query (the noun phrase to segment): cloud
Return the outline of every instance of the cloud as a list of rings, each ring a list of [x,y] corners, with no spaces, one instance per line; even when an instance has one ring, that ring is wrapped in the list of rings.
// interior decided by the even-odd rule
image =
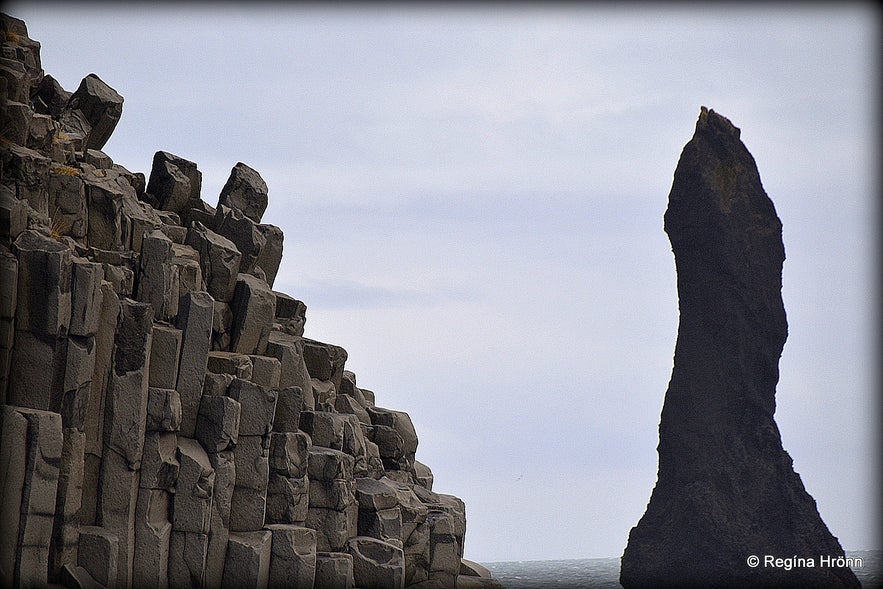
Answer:
[[[332,280],[317,279],[298,284],[296,288],[290,288],[306,301],[321,305],[324,309],[335,310],[363,310],[414,307],[426,308],[452,301],[468,299],[470,294],[450,289],[443,291],[431,291],[403,288],[393,288],[359,283],[355,281],[330,279]]]
[[[256,168],[268,183],[271,201],[264,219],[285,230],[285,253],[275,287],[307,303],[307,335],[344,346],[361,385],[376,390],[380,404],[410,412],[420,435],[419,455],[436,471],[438,488],[464,497],[469,510],[468,557],[480,559],[616,556],[644,507],[654,481],[659,410],[670,373],[677,322],[674,264],[661,221],[678,154],[690,136],[701,104],[715,108],[739,126],[786,228],[785,298],[792,330],[783,355],[778,417],[785,443],[829,525],[849,548],[873,548],[866,446],[872,448],[870,328],[874,174],[875,23],[860,5],[800,9],[727,6],[708,11],[676,6],[649,10],[608,6],[431,7],[301,8],[211,6],[210,11],[161,6],[134,13],[24,2],[6,10],[25,19],[33,36],[43,42],[43,67],[71,90],[92,70],[126,97],[122,121],[105,149],[119,164],[148,173],[154,151],[165,149],[195,162],[203,172],[203,197],[212,204],[237,160]]]

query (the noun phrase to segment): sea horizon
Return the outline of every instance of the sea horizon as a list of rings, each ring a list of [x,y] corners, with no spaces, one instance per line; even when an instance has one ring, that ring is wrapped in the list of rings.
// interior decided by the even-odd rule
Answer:
[[[619,572],[620,556],[614,557],[603,557],[560,559],[526,559],[522,560],[481,562],[506,589],[538,589],[543,587],[598,589],[617,589],[621,587],[619,583]],[[851,567],[862,584],[863,589],[883,588],[883,550],[845,550],[846,558],[861,559],[862,566]]]

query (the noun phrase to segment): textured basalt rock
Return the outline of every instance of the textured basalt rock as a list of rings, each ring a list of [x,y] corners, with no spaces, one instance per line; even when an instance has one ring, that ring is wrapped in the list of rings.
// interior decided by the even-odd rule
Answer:
[[[429,581],[432,587],[456,587],[465,530],[465,506],[458,500],[431,492],[432,471],[414,459],[418,439],[407,413],[375,408],[373,392],[357,388],[343,347],[305,339],[306,304],[271,288],[283,253],[283,230],[260,221],[268,203],[268,188],[256,170],[237,162],[219,197],[217,211],[201,199],[202,177],[195,163],[164,151],[156,152],[149,175],[127,171],[101,151],[122,114],[123,97],[92,73],[70,94],[40,68],[40,44],[30,39],[23,21],[0,13],[0,333],[0,587],[192,587],[353,587],[353,583],[399,587]],[[380,511],[373,496],[355,490],[383,477],[397,482]]]
[[[781,294],[784,251],[781,222],[763,187],[753,158],[740,139],[740,131],[729,120],[703,107],[692,140],[685,146],[675,173],[664,223],[676,260],[680,315],[673,370],[661,415],[658,480],[645,513],[631,533],[622,559],[621,582],[624,587],[859,587],[858,581],[849,568],[809,567],[775,568],[763,566],[763,556],[814,558],[843,555],[842,547],[823,522],[781,442],[774,418],[778,363],[787,335],[787,322]],[[753,568],[746,563],[751,554],[761,557],[761,565]]]

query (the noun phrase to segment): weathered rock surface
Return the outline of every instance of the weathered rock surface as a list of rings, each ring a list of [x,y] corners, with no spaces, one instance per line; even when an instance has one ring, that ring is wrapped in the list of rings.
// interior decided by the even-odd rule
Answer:
[[[281,587],[286,585],[296,587],[313,587],[316,571],[316,535],[314,530],[300,526],[281,524],[269,524],[265,527],[272,533],[272,543],[269,576],[269,587]]]
[[[269,531],[254,531],[256,532],[236,533],[229,535],[226,560],[221,587],[225,589],[234,589],[247,588],[262,589],[268,586],[271,555],[271,543],[274,535]]]
[[[5,530],[0,536],[0,579],[3,585],[40,586],[46,583],[49,570],[49,552],[63,444],[61,417],[56,413],[32,409],[4,406],[0,423],[2,437],[0,449],[0,470],[3,474],[2,490],[4,499],[0,507],[0,529]]]
[[[269,334],[272,329],[275,312],[275,297],[265,281],[247,274],[239,274],[237,278],[231,308],[233,316],[231,338],[232,336],[232,350],[239,353],[260,355],[266,352]]]
[[[404,587],[404,555],[401,548],[392,544],[373,538],[358,536],[348,540],[347,550],[353,557],[353,569],[354,583],[359,587],[381,589],[395,589]]]
[[[239,211],[255,223],[259,223],[268,205],[268,190],[266,184],[257,171],[239,161],[233,168],[227,182],[221,191],[218,203]]]
[[[100,586],[108,587],[113,586],[117,577],[117,569],[119,557],[119,540],[114,534],[103,528],[87,526],[82,526],[79,533],[79,563]]]
[[[194,222],[187,231],[186,245],[190,246],[198,253],[201,266],[201,272],[205,282],[208,293],[216,300],[228,302],[232,299],[240,264],[241,254],[230,240],[214,232],[200,222]]]
[[[676,260],[680,315],[674,365],[661,416],[658,479],[646,511],[632,532],[622,558],[621,583],[625,587],[856,587],[860,585],[849,568],[795,567],[790,570],[745,564],[750,555],[793,557],[843,556],[843,548],[826,527],[783,446],[774,418],[778,363],[788,333],[781,292],[784,251],[781,222],[761,183],[754,160],[740,139],[740,131],[729,120],[703,107],[692,140],[685,146],[675,173],[664,223]]]
[[[139,492],[136,512],[135,551],[136,557],[133,563],[133,583],[145,587],[166,587],[168,582],[168,574],[169,552],[172,528],[168,515],[170,507],[171,494],[164,490],[142,488]]]
[[[153,309],[149,304],[136,302],[125,298],[121,303],[114,345],[114,351],[106,397],[104,433],[105,445],[125,457],[133,470],[139,468],[146,429],[149,388],[149,360],[152,332]]]
[[[149,200],[154,202],[156,207],[179,214],[185,213],[198,204],[200,200],[202,177],[201,172],[197,170],[196,164],[168,152],[158,151],[154,156],[149,180],[146,187],[146,192],[152,196]]]
[[[89,74],[82,81],[79,87],[70,98],[66,108],[80,111],[88,124],[89,130],[84,142],[84,148],[100,150],[108,140],[120,119],[122,112],[123,98],[95,74]]]
[[[222,587],[401,587],[420,583],[454,588],[460,573],[465,520],[463,502],[431,492],[432,472],[416,460],[417,436],[408,414],[376,407],[373,392],[356,387],[354,374],[345,370],[346,349],[304,337],[306,304],[272,288],[283,253],[283,231],[260,221],[268,205],[268,188],[256,170],[237,162],[214,208],[201,199],[202,176],[195,163],[165,151],[155,151],[149,175],[127,170],[101,150],[121,117],[123,98],[94,73],[86,77],[75,92],[68,92],[41,68],[39,43],[30,39],[23,21],[0,14],[0,440],[0,587],[215,588]]]
[[[177,326],[182,332],[181,350],[177,381],[177,389],[180,395],[182,411],[181,434],[187,436],[192,436],[195,429],[205,377],[210,347],[213,301],[211,296],[206,292],[190,292],[180,298]]]

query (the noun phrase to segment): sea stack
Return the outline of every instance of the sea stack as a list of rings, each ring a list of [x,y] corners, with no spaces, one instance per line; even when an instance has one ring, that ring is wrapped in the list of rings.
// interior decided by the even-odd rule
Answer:
[[[627,589],[649,587],[860,587],[850,568],[831,566],[826,559],[844,556],[842,547],[826,526],[783,446],[774,418],[778,363],[787,335],[787,321],[781,294],[784,251],[781,224],[772,202],[763,189],[755,161],[740,139],[740,130],[726,118],[702,106],[693,138],[685,145],[675,172],[664,223],[675,256],[680,315],[673,371],[664,402],[659,429],[658,478],[645,513],[631,533],[621,563],[621,584]],[[792,566],[767,562],[767,557],[792,559]]]

